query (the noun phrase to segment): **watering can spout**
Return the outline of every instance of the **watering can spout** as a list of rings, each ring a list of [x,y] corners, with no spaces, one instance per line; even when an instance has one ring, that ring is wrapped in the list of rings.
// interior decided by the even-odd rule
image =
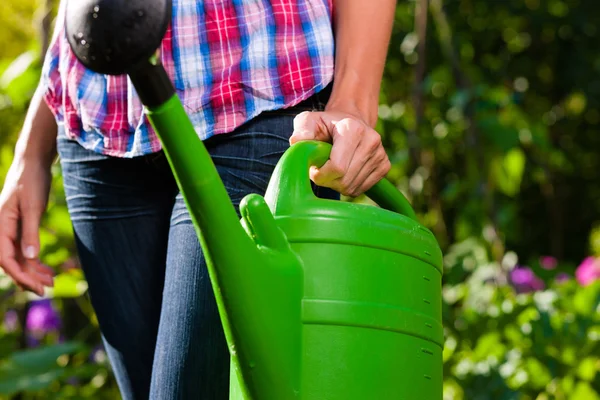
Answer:
[[[174,88],[156,54],[166,31],[171,14],[172,0],[71,0],[64,7],[67,39],[75,55],[82,64],[95,72],[114,75],[128,74],[145,108],[145,112],[160,139],[201,241],[231,354],[233,370],[244,398],[251,399],[257,397],[282,400],[294,398],[299,389],[301,325],[300,310],[303,291],[303,275],[301,261],[291,249],[283,231],[279,229],[262,196],[249,196],[241,203],[242,224],[208,152],[187,116]]]
[[[148,116],[158,132],[166,133],[161,138],[171,165],[198,231],[207,260],[232,358],[236,378],[245,399],[257,398],[254,393],[261,393],[264,399],[292,399],[299,389],[300,369],[301,317],[300,313],[304,279],[301,261],[291,248],[282,230],[278,226],[263,196],[253,195],[246,196],[240,205],[241,224],[224,186],[208,153],[191,126],[178,99],[174,98],[162,108],[148,110]],[[266,397],[266,393],[277,393]]]

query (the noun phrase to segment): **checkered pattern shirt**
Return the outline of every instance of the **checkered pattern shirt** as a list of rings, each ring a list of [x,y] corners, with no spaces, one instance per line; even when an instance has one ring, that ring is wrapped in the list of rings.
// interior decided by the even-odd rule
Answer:
[[[201,139],[230,132],[262,112],[292,106],[306,99],[329,84],[333,79],[334,45],[332,22],[332,0],[173,0],[172,20],[161,46],[161,59],[192,122]],[[75,58],[66,39],[63,18],[59,15],[53,37],[43,65],[42,82],[45,92],[45,100],[68,136],[86,148],[104,154],[119,157],[133,157],[160,151],[161,144],[144,115],[143,108],[128,77],[101,75],[88,70]]]

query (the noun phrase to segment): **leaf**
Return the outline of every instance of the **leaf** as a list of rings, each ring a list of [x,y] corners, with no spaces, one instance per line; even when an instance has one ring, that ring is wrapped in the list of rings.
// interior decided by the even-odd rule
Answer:
[[[57,204],[53,204],[49,209],[45,220],[46,222],[46,226],[59,235],[72,236],[72,225],[69,213],[67,208],[65,205]]]
[[[7,379],[4,377],[0,378],[0,394],[12,395],[24,390],[29,391],[37,391],[42,390],[50,386],[56,380],[63,376],[64,372],[63,368],[55,368],[57,369],[50,370],[41,374],[31,374],[25,373],[20,376]]]
[[[476,122],[479,130],[485,135],[488,140],[500,150],[504,151],[508,151],[513,148],[519,146],[520,142],[519,133],[517,129],[507,124],[503,124],[499,119],[496,113],[490,114],[486,112],[485,116],[479,117]]]
[[[530,383],[532,387],[539,390],[547,386],[548,383],[552,380],[552,376],[549,371],[547,367],[540,361],[534,358],[528,358],[525,364],[530,378]]]
[[[591,285],[590,285],[584,290],[580,290],[576,292],[573,305],[574,305],[575,311],[582,315],[592,315],[595,313],[600,301],[600,286],[597,282]]]
[[[63,247],[59,247],[57,250],[43,254],[43,259],[46,264],[50,266],[58,266],[63,264],[71,257],[71,253],[68,248]]]
[[[36,53],[32,51],[28,51],[18,56],[4,72],[0,78],[0,86],[9,97],[15,107],[22,108],[30,98],[37,85],[39,78],[39,74],[37,62],[38,60]]]
[[[565,102],[565,108],[566,112],[572,115],[576,116],[584,112],[586,107],[587,101],[585,94],[581,92],[575,92],[568,96]]]
[[[83,349],[83,346],[77,342],[67,342],[64,343],[17,352],[12,355],[7,361],[20,367],[29,368],[45,368],[56,364],[56,359],[60,356],[66,354],[72,354]]]
[[[503,193],[509,196],[514,196],[519,192],[525,167],[525,156],[522,150],[518,148],[514,148],[507,153],[502,159],[497,158],[492,161],[491,170],[496,184]]]
[[[4,89],[8,88],[12,83],[24,74],[25,74],[35,61],[36,57],[32,51],[28,51],[15,58],[11,64],[6,68],[4,72],[0,78],[0,87]]]
[[[456,107],[460,109],[464,109],[471,98],[471,93],[467,90],[459,90],[454,93],[450,100],[450,104],[454,107]]]
[[[51,383],[60,378],[64,373],[64,368],[57,365],[57,359],[61,356],[67,354],[72,354],[84,348],[79,343],[71,342],[61,344],[17,352],[0,363],[0,394],[10,395],[24,390],[35,391],[41,390],[48,387]]]
[[[597,371],[600,366],[600,360],[595,357],[585,357],[581,362],[577,368],[577,374],[580,379],[587,381],[593,381],[595,377]]]
[[[600,400],[600,397],[596,391],[591,387],[589,383],[585,382],[579,382],[575,387],[574,391],[570,393],[569,400]]]
[[[81,270],[77,269],[73,269],[55,276],[54,287],[47,290],[48,296],[55,298],[70,298],[79,297],[87,291],[88,285]]]
[[[501,342],[501,338],[500,333],[496,332],[489,332],[484,335],[478,340],[477,345],[474,351],[475,359],[480,360],[484,360],[491,355],[495,355],[499,357],[503,355],[504,347]]]

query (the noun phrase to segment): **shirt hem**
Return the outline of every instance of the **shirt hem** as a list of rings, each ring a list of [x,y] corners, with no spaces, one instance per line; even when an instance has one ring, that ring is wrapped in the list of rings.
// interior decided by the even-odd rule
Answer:
[[[69,140],[74,140],[85,149],[100,154],[117,158],[132,158],[141,157],[157,153],[162,151],[162,144],[158,140],[153,129],[148,125],[149,135],[143,141],[135,146],[151,150],[143,151],[130,151],[124,152],[121,150],[103,146],[99,148],[97,144],[88,142],[82,139],[81,135],[71,132],[65,124],[65,134]],[[254,110],[251,114],[247,114],[239,123],[225,129],[211,130],[202,134],[197,131],[199,139],[203,141],[217,135],[226,135],[255,118],[264,112],[281,110],[295,106],[311,97],[327,87],[333,80],[332,75],[318,84],[307,90],[300,96],[289,102],[270,107],[266,106]],[[101,132],[93,127],[92,130],[85,130],[89,133],[93,131]],[[198,129],[197,125],[193,128]]]

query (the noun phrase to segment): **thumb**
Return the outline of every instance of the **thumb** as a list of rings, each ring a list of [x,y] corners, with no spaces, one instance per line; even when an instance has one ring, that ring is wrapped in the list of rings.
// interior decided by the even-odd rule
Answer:
[[[39,240],[39,229],[42,213],[42,212],[33,208],[23,210],[21,225],[21,250],[24,257],[28,259],[34,259],[38,258],[40,245]]]
[[[326,113],[322,112],[314,112],[306,111],[297,115],[294,119],[294,130],[290,140],[291,145],[299,141],[314,140],[328,142],[332,142],[332,122]]]

